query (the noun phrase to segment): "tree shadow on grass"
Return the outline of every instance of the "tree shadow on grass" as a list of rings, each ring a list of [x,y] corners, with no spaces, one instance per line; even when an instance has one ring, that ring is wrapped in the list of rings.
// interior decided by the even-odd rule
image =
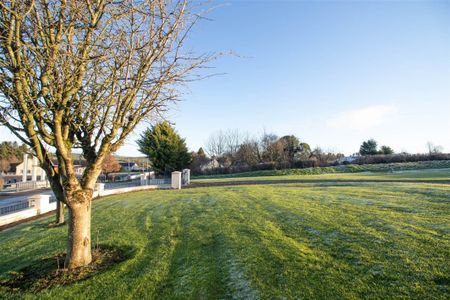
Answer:
[[[128,245],[114,246],[106,244],[100,245],[92,251],[93,260],[88,266],[82,267],[72,270],[64,269],[65,253],[58,253],[49,257],[33,261],[27,266],[16,271],[9,272],[6,278],[0,278],[0,291],[11,292],[9,293],[26,292],[35,293],[58,286],[71,284],[82,281],[99,274],[111,268],[115,265],[133,257],[136,253],[136,249]]]

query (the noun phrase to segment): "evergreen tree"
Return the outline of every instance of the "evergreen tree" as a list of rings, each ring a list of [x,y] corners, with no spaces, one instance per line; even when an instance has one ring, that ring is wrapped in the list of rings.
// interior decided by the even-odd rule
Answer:
[[[15,141],[13,142],[5,141],[0,143],[0,159],[2,159],[6,160],[10,163],[17,162],[22,160],[23,154],[29,152],[29,151],[26,145],[20,145],[16,142]]]
[[[380,150],[380,154],[391,155],[389,154],[394,154],[394,150],[391,147],[383,145],[384,146],[381,146]]]
[[[368,141],[364,141],[360,147],[359,153],[362,155],[374,155],[378,154],[377,147],[377,142],[373,139],[369,139]]]
[[[178,169],[179,171],[188,166],[191,161],[191,156],[189,153],[185,142],[174,129],[169,122],[165,121],[145,130],[141,137],[137,142],[140,152],[144,153],[149,159],[155,171],[160,174],[167,174]]]

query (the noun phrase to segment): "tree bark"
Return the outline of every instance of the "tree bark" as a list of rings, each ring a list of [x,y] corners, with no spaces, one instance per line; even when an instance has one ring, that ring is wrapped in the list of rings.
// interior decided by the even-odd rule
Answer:
[[[65,268],[72,269],[88,265],[92,261],[91,246],[91,212],[92,192],[85,192],[81,191],[70,197],[71,198],[68,205],[69,216],[68,225],[68,234],[67,255],[65,261]]]
[[[56,217],[56,224],[63,224],[65,222],[64,209],[64,203],[61,201],[57,199]]]

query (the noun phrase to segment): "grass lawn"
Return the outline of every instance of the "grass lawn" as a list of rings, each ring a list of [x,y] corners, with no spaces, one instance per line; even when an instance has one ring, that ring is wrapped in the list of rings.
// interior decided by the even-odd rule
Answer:
[[[444,160],[442,161],[422,161],[416,162],[394,163],[376,164],[356,165],[352,164],[327,167],[306,168],[294,169],[268,170],[254,171],[238,173],[195,176],[192,178],[199,182],[214,180],[215,181],[245,180],[268,179],[272,180],[277,179],[300,179],[304,178],[312,179],[316,178],[329,179],[363,179],[369,176],[373,179],[445,179],[450,179],[450,160]]]
[[[95,244],[97,233],[100,243],[129,249],[131,258],[97,275],[73,285],[56,287],[37,294],[7,294],[0,290],[0,298],[22,298],[175,299],[344,299],[365,298],[378,299],[395,298],[446,299],[450,297],[450,185],[399,183],[355,183],[351,184],[299,184],[242,186],[188,189],[179,191],[162,191],[142,192],[106,197],[93,203],[93,239]],[[0,278],[34,261],[64,251],[67,227],[46,228],[52,217],[27,223],[0,233]]]
[[[215,177],[216,176],[194,178],[192,182],[225,182],[246,180],[244,181],[253,180],[275,180],[308,179],[344,180],[348,179],[353,180],[387,180],[391,179],[396,180],[450,180],[450,168],[444,168],[442,169],[407,170],[402,171],[386,172],[370,172],[344,173],[318,174],[291,174],[287,173],[286,175],[265,175],[248,177],[244,176],[243,177],[235,176],[229,177],[225,176]]]

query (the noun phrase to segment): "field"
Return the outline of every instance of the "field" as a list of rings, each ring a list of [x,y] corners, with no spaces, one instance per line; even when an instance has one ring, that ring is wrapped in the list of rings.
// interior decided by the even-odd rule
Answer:
[[[272,177],[267,179],[273,179],[280,176],[285,179],[289,178],[301,178],[305,176],[320,176],[317,178],[338,178],[342,177],[351,178],[356,178],[369,176],[393,178],[413,178],[415,179],[419,177],[426,178],[431,176],[433,178],[437,176],[450,179],[450,160],[445,160],[441,161],[431,161],[409,162],[402,163],[380,164],[352,165],[354,164],[326,167],[322,167],[298,169],[267,170],[227,174],[196,176],[195,179],[200,181],[207,180],[220,180],[224,179],[228,180],[236,178],[249,178],[254,179],[258,177]]]
[[[392,298],[445,299],[450,298],[450,185],[425,183],[337,183],[285,184],[196,188],[177,191],[158,191],[133,193],[102,198],[93,203],[93,240],[98,239],[100,244],[126,249],[131,258],[99,274],[73,285],[55,287],[38,293],[17,292],[12,294],[0,288],[0,298],[45,298],[155,299],[344,299],[367,298],[383,299]],[[8,278],[8,272],[20,269],[34,261],[65,250],[66,227],[48,228],[51,219],[44,218],[0,232],[0,278]]]
[[[355,180],[363,181],[372,180],[400,180],[404,181],[427,180],[437,180],[450,182],[450,168],[445,168],[441,169],[408,170],[388,172],[384,171],[374,172],[367,171],[363,172],[347,173],[334,173],[312,174],[295,174],[277,175],[277,173],[272,175],[262,174],[255,172],[254,176],[237,176],[237,174],[233,174],[233,176],[229,177],[222,175],[223,176],[200,177],[194,178],[194,182],[204,183],[213,182],[247,181],[268,180],[325,180],[342,181]]]

